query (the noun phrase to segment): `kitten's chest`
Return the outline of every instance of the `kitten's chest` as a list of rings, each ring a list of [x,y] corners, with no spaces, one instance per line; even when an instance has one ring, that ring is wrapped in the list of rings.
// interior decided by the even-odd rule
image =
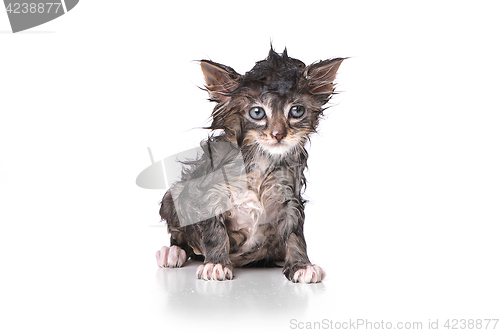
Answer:
[[[266,218],[265,209],[265,204],[262,200],[262,195],[263,185],[270,172],[269,169],[271,166],[268,160],[262,159],[255,159],[247,170],[245,178],[241,186],[231,189],[232,208],[231,215],[233,221],[232,225],[235,230],[242,229],[246,229],[250,233],[260,224],[265,223]]]
[[[290,191],[283,190],[286,188],[290,189],[293,185],[292,177],[286,177],[287,172],[281,168],[277,167],[271,161],[255,159],[246,174],[246,188],[243,190],[239,189],[232,193],[233,208],[232,208],[229,228],[230,234],[233,238],[233,247],[234,255],[242,255],[249,256],[252,252],[252,258],[266,255],[268,246],[275,247],[271,245],[277,242],[276,232],[278,224],[283,222],[283,205],[286,201],[286,197],[294,194]]]

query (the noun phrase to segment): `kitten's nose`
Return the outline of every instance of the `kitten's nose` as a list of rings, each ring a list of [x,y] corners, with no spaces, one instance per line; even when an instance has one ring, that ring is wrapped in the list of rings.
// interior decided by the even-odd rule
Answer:
[[[279,133],[278,131],[274,131],[270,134],[279,142],[281,142],[281,141],[285,136],[285,134],[283,133]]]

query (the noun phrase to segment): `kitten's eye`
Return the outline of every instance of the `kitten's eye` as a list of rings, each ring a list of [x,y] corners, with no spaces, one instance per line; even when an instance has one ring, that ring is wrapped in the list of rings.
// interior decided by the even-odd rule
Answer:
[[[305,108],[304,107],[300,105],[292,106],[289,112],[289,117],[295,118],[299,118],[303,116],[305,112]]]
[[[256,120],[260,120],[264,118],[266,115],[266,114],[263,108],[259,107],[254,107],[250,109],[249,113],[250,117]]]

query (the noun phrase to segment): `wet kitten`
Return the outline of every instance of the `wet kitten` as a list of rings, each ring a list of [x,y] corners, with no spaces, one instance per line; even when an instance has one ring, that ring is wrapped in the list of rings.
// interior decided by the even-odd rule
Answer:
[[[204,153],[195,161],[191,161],[179,181],[164,195],[159,214],[167,223],[171,238],[171,248],[164,247],[156,254],[159,267],[181,267],[188,257],[205,260],[196,273],[198,278],[208,280],[224,280],[233,278],[232,269],[236,267],[255,265],[271,265],[276,261],[284,261],[283,274],[293,282],[313,283],[320,282],[326,274],[318,265],[312,265],[308,259],[303,231],[305,201],[301,197],[305,182],[304,173],[308,155],[304,147],[311,133],[315,132],[325,104],[334,92],[334,78],[344,57],[314,63],[306,67],[304,63],[287,55],[286,49],[281,55],[271,49],[267,58],[256,63],[253,69],[241,76],[231,68],[208,60],[200,61],[210,99],[217,103],[212,114],[211,130],[222,130],[222,134],[212,136],[201,144]]]

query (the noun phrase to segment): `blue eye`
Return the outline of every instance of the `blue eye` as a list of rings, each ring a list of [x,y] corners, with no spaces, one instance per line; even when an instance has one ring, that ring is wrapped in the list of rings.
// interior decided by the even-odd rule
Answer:
[[[304,107],[300,105],[295,105],[297,106],[292,106],[289,112],[289,117],[295,118],[299,118],[303,116],[305,112],[305,108]]]
[[[256,120],[260,120],[264,118],[266,115],[266,114],[263,108],[259,107],[254,107],[250,109],[249,113],[250,117]]]

